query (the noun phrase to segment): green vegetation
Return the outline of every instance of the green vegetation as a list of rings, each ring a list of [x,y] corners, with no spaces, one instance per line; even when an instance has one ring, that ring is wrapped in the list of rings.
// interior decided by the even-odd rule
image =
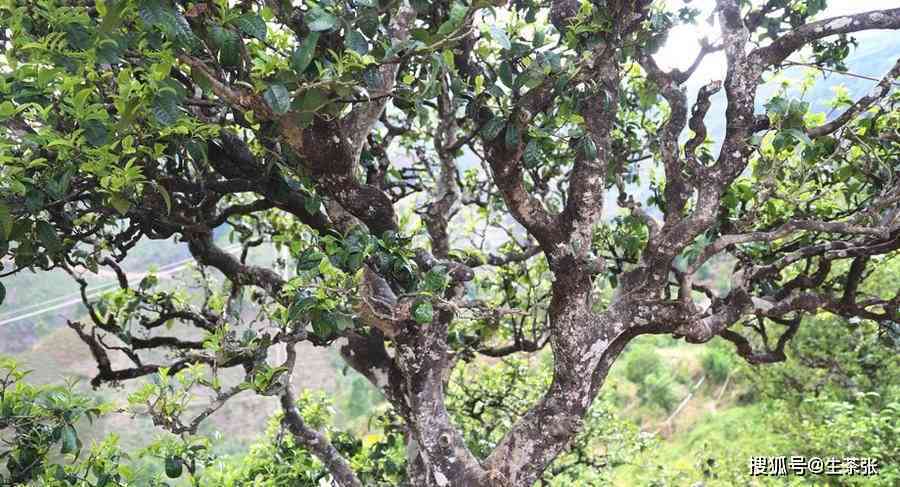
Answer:
[[[725,382],[731,374],[735,366],[733,354],[721,347],[709,347],[704,353],[702,357],[702,365],[704,373],[708,376],[711,381],[716,384],[721,384]]]
[[[628,380],[636,384],[644,384],[649,375],[656,374],[663,366],[662,361],[657,353],[653,348],[645,346],[630,350],[627,356],[625,375]]]
[[[642,402],[656,406],[668,412],[672,411],[676,404],[677,398],[672,388],[674,381],[670,373],[666,371],[658,370],[645,377],[638,389],[638,396]]]
[[[292,486],[513,487],[588,485],[894,485],[900,482],[900,69],[894,32],[900,31],[900,8],[835,16],[825,0],[718,0],[707,2],[648,0],[0,0],[0,306],[0,350],[17,356],[0,360],[0,485],[70,487]],[[794,472],[796,455],[861,467],[842,476]],[[855,72],[857,52],[879,55],[865,72]],[[711,36],[673,47],[672,40],[705,31]],[[671,60],[671,47],[698,57]]]
[[[811,322],[791,345],[794,360],[783,365],[754,367],[731,360],[724,345],[714,343],[701,348],[672,344],[661,338],[639,343],[626,352],[621,368],[614,369],[607,392],[594,406],[570,453],[558,459],[545,476],[548,485],[684,485],[702,482],[713,487],[747,483],[749,458],[756,456],[866,457],[879,459],[880,473],[878,477],[841,477],[842,485],[893,485],[897,482],[900,366],[894,359],[898,350],[868,324],[853,325],[824,315]],[[265,435],[241,447],[212,434],[185,442],[174,436],[161,436],[129,455],[117,437],[91,439],[92,426],[80,416],[87,414],[99,422],[118,406],[73,394],[70,386],[29,386],[26,374],[7,359],[2,374],[11,373],[3,390],[5,417],[19,417],[9,458],[40,458],[31,472],[43,472],[45,482],[81,475],[96,480],[89,471],[142,485],[173,481],[168,472],[188,485],[192,477],[196,485],[314,485],[326,472],[320,462],[280,431],[280,413],[270,417]],[[459,367],[450,379],[449,406],[471,449],[481,455],[489,454],[509,426],[549,384],[551,362],[545,353],[528,359]],[[402,476],[406,463],[402,429],[366,381],[350,372],[338,385],[337,410],[348,416],[336,423],[349,425],[354,435],[325,426],[334,423],[332,404],[323,394],[308,394],[299,399],[301,412],[309,422],[327,428],[335,444],[373,484],[394,485]],[[709,377],[670,423],[664,423],[671,411],[688,393],[667,371],[682,368],[692,377]],[[815,475],[791,480],[789,485],[813,485],[829,478]],[[778,478],[756,477],[757,485],[784,485]],[[651,373],[634,375],[635,363],[650,364]],[[817,395],[805,395],[805,387],[819,391]]]

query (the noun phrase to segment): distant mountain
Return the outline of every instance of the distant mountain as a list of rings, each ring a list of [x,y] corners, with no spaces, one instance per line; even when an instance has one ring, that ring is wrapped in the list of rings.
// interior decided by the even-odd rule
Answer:
[[[900,55],[900,37],[893,32],[883,31],[871,31],[857,34],[858,46],[852,50],[846,61],[849,73],[880,79],[890,70]],[[811,111],[827,113],[831,110],[827,103],[835,97],[834,88],[841,85],[846,87],[853,100],[865,95],[877,82],[844,74],[824,72],[824,79],[820,79],[803,98],[811,103]],[[721,92],[712,98],[713,105],[705,118],[710,139],[717,142],[722,140],[725,126],[725,94]],[[764,113],[764,104],[778,91],[778,84],[768,82],[760,87],[757,97],[757,113]],[[784,71],[785,75],[799,80],[803,77],[806,67],[793,67]],[[691,102],[696,99],[696,95],[702,83],[688,83],[688,98]],[[830,118],[837,116],[838,112],[830,114]],[[799,92],[794,91],[793,96],[800,96]]]

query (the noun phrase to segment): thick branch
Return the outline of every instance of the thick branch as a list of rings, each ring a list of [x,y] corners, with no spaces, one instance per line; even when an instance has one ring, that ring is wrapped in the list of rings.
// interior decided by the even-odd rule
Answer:
[[[585,102],[582,112],[587,130],[587,136],[596,149],[596,158],[580,152],[576,155],[572,171],[569,177],[569,186],[565,207],[559,219],[561,234],[560,239],[566,241],[569,247],[575,247],[571,251],[576,261],[582,261],[589,253],[592,228],[602,215],[606,174],[608,165],[613,156],[612,151],[612,133],[616,120],[619,94],[619,67],[617,57],[610,55],[611,47],[601,42],[592,54],[593,68],[583,74],[586,79],[590,79],[595,90]],[[547,254],[553,266],[559,259],[555,248]],[[560,268],[572,266],[571,262],[561,263]]]
[[[681,219],[684,208],[690,193],[684,175],[684,163],[679,153],[679,137],[687,121],[687,101],[684,89],[680,86],[676,77],[662,71],[656,64],[652,57],[644,56],[640,61],[647,74],[648,78],[656,84],[669,106],[669,116],[662,126],[659,132],[659,139],[660,152],[666,175],[665,198],[665,220],[670,223]]]
[[[353,160],[357,160],[368,135],[381,116],[388,101],[388,96],[394,88],[399,63],[387,61],[381,64],[373,78],[377,80],[377,84],[369,88],[368,93],[370,100],[356,104],[352,111],[342,122],[342,129],[352,140],[351,144],[354,148]],[[402,0],[397,10],[392,16],[386,32],[394,45],[407,41],[417,13],[408,0]]]
[[[413,333],[406,333],[396,337],[397,363],[404,376],[411,423],[417,448],[421,449],[421,458],[435,486],[451,486],[451,478],[460,485],[484,486],[485,472],[468,449],[462,436],[452,424],[444,402],[443,378],[450,365],[447,342],[447,330],[453,315],[451,311],[441,310],[431,324]]]
[[[341,487],[362,487],[362,483],[358,479],[348,463],[323,434],[306,425],[297,408],[293,394],[288,386],[280,397],[281,406],[284,413],[283,422],[300,444],[306,448],[323,463],[332,475],[337,485]]]
[[[200,264],[206,265],[217,269],[223,273],[227,278],[237,285],[254,285],[266,290],[273,298],[278,299],[280,291],[284,284],[283,279],[275,272],[267,268],[243,264],[237,259],[214,244],[210,233],[192,236],[187,239],[190,252]]]
[[[872,89],[868,94],[860,98],[850,107],[833,120],[820,126],[807,129],[806,131],[809,136],[813,138],[830,134],[842,127],[889,93],[893,84],[893,80],[897,79],[900,74],[900,59],[898,59],[892,68]]]
[[[515,146],[509,147],[504,137],[484,141],[488,151],[487,158],[493,172],[493,180],[500,190],[511,213],[537,240],[546,251],[552,250],[559,237],[556,227],[556,221],[537,198],[526,190],[521,161],[525,146],[520,136],[515,142]],[[526,133],[527,125],[536,114],[546,109],[553,98],[552,81],[547,81],[529,91],[519,102],[508,124],[514,124],[518,129],[519,134]]]
[[[866,12],[853,15],[836,17],[806,24],[786,33],[767,46],[754,50],[750,56],[759,64],[760,69],[780,63],[792,53],[815,40],[830,36],[874,29],[900,29],[900,8]]]

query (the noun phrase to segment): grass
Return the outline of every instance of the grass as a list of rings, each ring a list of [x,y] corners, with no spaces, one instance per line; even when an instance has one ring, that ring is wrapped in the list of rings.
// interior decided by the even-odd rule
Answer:
[[[664,423],[668,415],[656,408],[641,405],[637,395],[637,386],[624,379],[624,371],[629,352],[639,347],[652,347],[662,359],[663,367],[691,378],[690,384],[677,386],[675,391],[680,401],[704,373],[701,360],[708,347],[685,344],[662,343],[653,338],[636,342],[620,359],[612,372],[620,384],[615,392],[620,403],[619,414],[639,425],[646,434],[655,434],[656,442],[628,464],[610,471],[610,484],[618,486],[646,485],[661,486],[702,485],[706,487],[741,485],[759,486],[776,485],[815,485],[816,480],[805,477],[749,477],[748,462],[752,456],[789,456],[793,453],[787,439],[767,420],[767,406],[763,403],[743,404],[738,400],[746,388],[732,379],[723,391],[723,384],[713,384],[708,377],[669,424]]]
[[[733,406],[723,411],[704,415],[690,428],[675,434],[634,460],[633,464],[614,471],[612,477],[614,485],[670,485],[690,485],[700,481],[707,486],[756,485],[768,485],[769,479],[754,479],[748,475],[747,464],[752,456],[773,456],[784,455],[785,451],[779,447],[781,441],[778,434],[766,426],[764,406],[756,404],[747,406]]]

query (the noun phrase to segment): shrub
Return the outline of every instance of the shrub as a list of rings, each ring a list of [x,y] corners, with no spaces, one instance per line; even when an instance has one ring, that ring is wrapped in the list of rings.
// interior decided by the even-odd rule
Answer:
[[[656,351],[648,347],[636,347],[627,356],[625,375],[628,380],[636,384],[643,384],[647,376],[662,369],[662,361]]]
[[[686,386],[692,385],[691,369],[686,361],[677,361],[670,369],[673,379],[679,384]]]
[[[646,375],[638,390],[638,396],[643,404],[647,404],[659,407],[667,412],[671,411],[677,402],[677,398],[673,390],[673,378],[667,370],[661,369]]]
[[[717,348],[707,348],[702,357],[702,368],[707,377],[711,380],[712,383],[719,384],[723,383],[727,378],[734,366],[733,357],[728,351]]]

